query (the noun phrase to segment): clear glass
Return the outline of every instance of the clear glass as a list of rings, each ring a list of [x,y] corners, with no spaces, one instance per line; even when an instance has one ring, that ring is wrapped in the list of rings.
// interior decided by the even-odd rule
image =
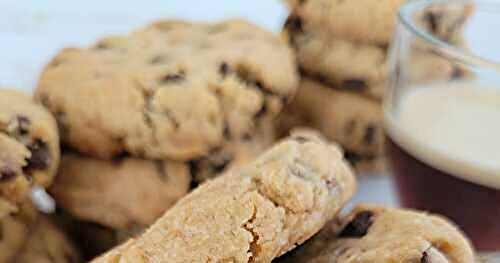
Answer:
[[[397,28],[389,55],[389,77],[384,103],[385,124],[387,139],[387,152],[401,206],[419,209],[441,214],[453,220],[471,239],[478,251],[495,253],[500,251],[500,146],[500,127],[500,3],[466,0],[414,0],[402,7],[399,15]]]

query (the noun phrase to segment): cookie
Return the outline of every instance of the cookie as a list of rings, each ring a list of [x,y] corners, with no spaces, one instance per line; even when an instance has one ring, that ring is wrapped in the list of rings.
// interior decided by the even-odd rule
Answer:
[[[13,90],[0,89],[0,217],[16,210],[16,204],[23,201],[29,193],[31,186],[36,185],[46,188],[52,181],[57,169],[60,157],[59,140],[56,122],[50,113],[40,105],[35,104],[29,96]]]
[[[0,239],[0,262],[33,263],[31,262],[44,263],[73,263],[80,262],[80,257],[78,252],[74,247],[72,243],[61,230],[56,227],[49,219],[37,213],[31,205],[23,204],[20,212],[0,219],[0,227],[2,235]]]
[[[330,145],[312,135],[298,134],[267,151],[255,161],[241,169],[223,175],[202,185],[180,201],[142,235],[107,253],[93,262],[161,262],[165,261],[172,262],[268,262],[308,239],[328,221],[333,218],[338,211],[353,194],[356,184],[355,180],[339,149],[334,145]]]
[[[288,19],[285,24],[284,29],[292,46],[296,51],[298,63],[303,73],[313,76],[318,79],[327,81],[336,87],[347,90],[367,94],[378,99],[382,99],[387,72],[387,47],[383,47],[367,44],[354,42],[339,38],[332,37],[313,30],[307,31],[298,18],[292,15]]]
[[[407,263],[414,262],[466,263],[475,262],[475,255],[469,242],[455,225],[441,217],[411,210],[395,209],[366,205],[359,205],[347,216],[343,218],[337,223],[331,223],[316,236],[301,247],[279,260],[280,263],[306,262],[312,263],[345,262],[372,262],[376,263],[397,262]]]
[[[188,165],[184,163],[171,161],[152,161],[126,157],[112,162],[94,159],[73,153],[64,153],[62,157],[59,171],[53,186],[49,190],[59,207],[80,220],[94,222],[115,229],[122,230],[139,227],[144,228],[153,222],[188,192],[190,186],[191,178]]]
[[[353,93],[329,88],[325,85],[307,78],[303,78],[300,85],[297,95],[292,103],[288,107],[283,118],[291,115],[294,120],[286,122],[286,120],[280,123],[280,130],[287,131],[294,126],[308,126],[319,130],[328,138],[338,143],[348,152],[352,152],[362,156],[368,157],[382,155],[384,146],[383,117],[381,104],[375,101]]]
[[[61,136],[64,143],[93,157],[109,159],[124,152],[149,159],[171,159],[187,161],[205,156],[228,140],[237,140],[258,132],[261,126],[272,121],[280,111],[284,102],[293,95],[298,83],[294,55],[285,40],[244,21],[232,20],[214,24],[198,24],[172,20],[158,22],[125,36],[109,37],[86,49],[68,48],[63,50],[47,65],[42,74],[36,92],[36,98],[49,108],[57,117],[63,131]]]
[[[399,9],[407,0],[361,0],[355,1],[333,0],[288,0],[289,6],[293,16],[298,17],[306,27],[315,29],[326,35],[355,42],[381,46],[387,46],[391,41],[395,31],[397,18]],[[437,3],[417,14],[413,17],[427,30],[436,35],[443,40],[449,41],[462,31],[463,26],[474,10],[473,4],[456,3],[456,5],[442,4]]]
[[[299,17],[311,28],[316,28],[329,35],[342,39],[376,45],[387,45],[391,40],[395,28],[398,9],[406,0],[359,0],[355,1],[333,0],[308,0],[304,1],[298,0],[289,0],[290,8],[295,16]]]

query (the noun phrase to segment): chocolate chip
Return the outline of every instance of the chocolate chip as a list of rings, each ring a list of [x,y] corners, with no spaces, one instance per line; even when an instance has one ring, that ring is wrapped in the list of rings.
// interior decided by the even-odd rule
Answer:
[[[303,32],[303,23],[301,18],[297,15],[290,15],[285,22],[284,27],[287,29],[291,32]]]
[[[111,161],[112,164],[116,166],[118,166],[122,164],[122,163],[125,159],[130,157],[130,155],[129,153],[125,151],[122,151],[112,156]]]
[[[433,33],[437,33],[438,28],[440,23],[441,17],[442,19],[443,14],[439,13],[429,12],[424,15],[424,18],[427,22],[430,28],[430,31]]]
[[[28,146],[28,150],[32,153],[30,157],[27,161],[27,166],[23,169],[28,171],[45,169],[49,166],[50,162],[50,153],[47,144],[38,139],[35,142]]]
[[[0,182],[5,182],[9,181],[14,178],[16,177],[16,172],[12,169],[8,167],[3,167],[0,171]]]
[[[364,211],[357,213],[354,219],[349,223],[346,226],[341,232],[338,237],[349,238],[357,238],[365,236],[373,222],[372,217],[374,216],[373,212],[369,211]]]
[[[231,162],[232,162],[233,158],[232,156],[223,156],[222,158],[218,160],[214,160],[212,163],[213,171],[217,174],[219,174],[223,172]]]
[[[294,136],[293,135],[293,139],[299,143],[305,143],[309,141],[310,141],[310,139],[306,137],[298,135]]]
[[[246,133],[242,136],[242,140],[245,141],[250,141],[252,139],[252,135],[248,133]]]
[[[376,125],[371,124],[369,125],[368,125],[365,131],[363,138],[364,143],[368,145],[370,145],[374,143],[376,130],[377,130],[375,126]]]
[[[326,180],[326,185],[328,189],[332,189],[336,187],[337,186],[337,182],[336,180],[332,178],[333,179],[330,179]]]
[[[96,45],[94,47],[95,50],[107,50],[111,48],[111,45],[109,43],[103,42],[101,42]]]
[[[188,162],[189,170],[190,174],[194,177],[194,175],[196,175],[199,171],[198,164],[198,160],[192,160]]]
[[[231,138],[231,134],[228,124],[226,123],[223,130],[223,134],[224,138]]]
[[[183,81],[185,78],[183,74],[168,74],[161,78],[161,82],[165,84],[166,83],[174,83]]]
[[[327,85],[330,84],[329,81],[328,77],[323,74],[319,73],[315,75],[316,78],[319,82],[327,84]]]
[[[360,155],[354,152],[350,151],[345,151],[344,155],[345,157],[350,163],[355,164],[360,161],[363,160],[363,157]]]
[[[289,167],[289,170],[291,174],[297,177],[301,178],[305,178],[304,169],[298,166],[294,165],[293,165]]]
[[[223,76],[223,77],[228,76],[226,75],[230,73],[230,71],[231,71],[229,66],[226,62],[222,62],[219,67],[219,74]]]
[[[197,180],[193,180],[196,178],[199,171],[199,167],[198,160],[192,160],[187,163],[188,165],[190,174],[192,179],[191,182],[190,188],[193,189],[197,187],[198,187],[199,183],[198,184]]]
[[[420,261],[420,263],[430,263],[430,260],[428,255],[427,252],[424,251],[422,255],[422,257]]]
[[[254,118],[259,119],[264,116],[267,111],[267,104],[264,102],[261,107],[259,111],[255,114]]]
[[[153,64],[160,64],[164,63],[168,60],[167,56],[163,55],[160,55],[156,56],[152,58],[150,63]]]
[[[366,89],[368,85],[367,85],[366,81],[358,79],[346,79],[341,83],[342,88],[350,90],[355,90],[357,91]]]
[[[30,126],[31,122],[30,122],[29,118],[23,115],[17,115],[16,118],[18,130],[19,134],[24,135],[25,135],[28,133]]]

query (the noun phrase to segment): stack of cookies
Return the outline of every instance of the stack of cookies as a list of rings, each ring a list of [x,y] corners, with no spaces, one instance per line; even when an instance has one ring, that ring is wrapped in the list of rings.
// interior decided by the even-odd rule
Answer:
[[[291,12],[284,26],[284,31],[296,53],[302,79],[299,90],[294,101],[283,115],[279,124],[281,132],[285,133],[293,126],[310,126],[320,130],[329,138],[340,143],[345,150],[347,157],[358,172],[378,172],[385,169],[383,147],[384,141],[382,107],[381,103],[388,74],[387,63],[388,49],[395,27],[398,9],[406,0],[371,0],[353,1],[319,0],[295,1],[288,1]],[[455,39],[468,11],[463,10],[431,10],[422,16],[422,24],[431,31],[446,40]],[[444,60],[437,61],[436,56],[424,56],[425,51],[415,55],[416,61],[410,65],[418,66],[424,78],[431,73],[447,78],[457,75],[457,71],[448,64],[443,65]],[[437,19],[448,19],[443,23],[438,23]]]
[[[0,89],[0,248],[0,262],[17,262],[21,263],[38,262],[54,262],[58,263],[73,262],[78,262],[79,255],[67,237],[47,217],[40,214],[31,203],[30,194],[33,187],[45,188],[50,186],[53,182],[60,159],[59,140],[56,122],[50,113],[41,106],[34,103],[31,97],[16,91],[7,89]]]
[[[84,236],[85,248],[99,243],[91,238],[107,236],[106,244],[114,245],[121,240],[141,231],[197,185],[252,159],[274,141],[273,121],[298,86],[297,71],[293,54],[285,40],[244,21],[233,20],[214,24],[200,24],[177,21],[158,22],[124,36],[107,37],[89,48],[65,48],[44,68],[35,95],[37,100],[48,108],[57,120],[64,150],[55,184],[50,189],[50,193],[55,199],[65,222],[78,227],[68,227],[80,233],[84,226],[103,234],[74,233],[74,236]],[[92,248],[87,256],[91,257],[108,247]]]

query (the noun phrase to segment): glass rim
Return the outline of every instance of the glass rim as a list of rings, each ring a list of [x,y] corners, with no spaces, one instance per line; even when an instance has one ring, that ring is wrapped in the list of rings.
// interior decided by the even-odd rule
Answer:
[[[465,49],[457,47],[438,38],[417,24],[414,19],[413,14],[417,11],[436,4],[444,4],[448,3],[459,4],[473,4],[476,11],[481,6],[495,6],[500,16],[500,2],[477,0],[412,0],[414,1],[409,1],[402,5],[398,13],[398,22],[411,33],[432,46],[435,50],[449,58],[469,65],[479,65],[482,67],[490,68],[500,73],[500,63],[482,56],[477,55]]]

